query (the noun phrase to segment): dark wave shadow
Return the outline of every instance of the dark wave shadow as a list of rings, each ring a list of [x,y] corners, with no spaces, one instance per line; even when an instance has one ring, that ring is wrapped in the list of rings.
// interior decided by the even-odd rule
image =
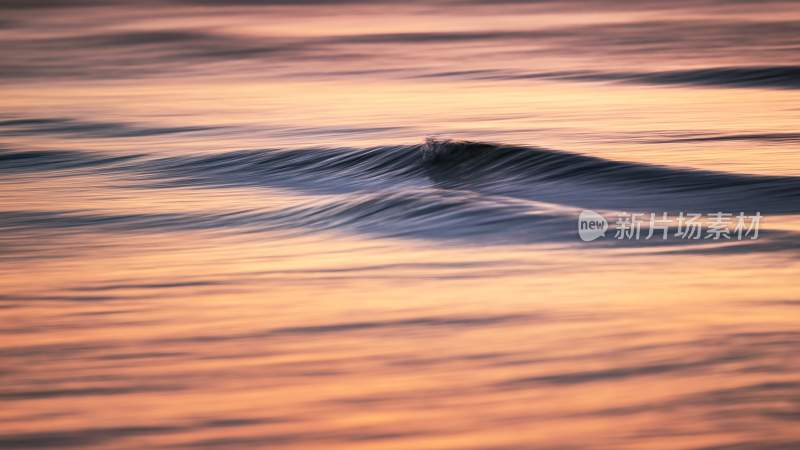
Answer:
[[[74,233],[89,228],[128,232],[152,232],[184,230],[291,233],[339,231],[378,236],[480,244],[572,243],[577,241],[577,216],[580,208],[604,211],[641,211],[676,214],[680,211],[710,214],[719,211],[732,213],[791,214],[800,212],[800,177],[752,175],[694,170],[612,160],[542,148],[498,145],[488,143],[429,140],[424,145],[375,147],[367,149],[252,150],[206,155],[159,157],[137,155],[108,157],[79,152],[0,152],[0,174],[40,173],[46,176],[78,175],[82,173],[111,174],[135,188],[183,187],[214,188],[249,186],[287,189],[303,194],[326,194],[314,200],[298,200],[297,205],[275,210],[245,210],[174,213],[115,214],[86,211],[0,211],[0,227],[10,232],[32,227]],[[665,241],[598,241],[592,246],[673,246],[675,251],[698,252],[743,252],[798,249],[796,232],[765,230],[758,241],[733,243],[675,239],[672,227]]]
[[[0,152],[0,172],[49,171],[84,168],[110,173],[126,174],[140,187],[197,187],[258,186],[288,189],[311,194],[336,194],[402,190],[434,187],[440,190],[465,191],[593,209],[619,210],[684,211],[699,209],[705,213],[720,211],[788,214],[800,212],[800,177],[755,175],[697,170],[612,160],[544,148],[514,146],[475,142],[459,142],[430,140],[423,145],[374,147],[366,149],[247,150],[208,155],[161,157],[137,155],[107,157],[88,153],[59,151],[39,152]]]

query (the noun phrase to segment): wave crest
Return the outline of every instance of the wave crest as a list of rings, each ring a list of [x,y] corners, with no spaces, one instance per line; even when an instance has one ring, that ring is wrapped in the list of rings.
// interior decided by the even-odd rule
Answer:
[[[685,210],[689,209],[753,211],[776,213],[800,213],[800,177],[752,175],[688,169],[614,160],[544,148],[428,138],[423,144],[406,146],[384,146],[362,149],[345,148],[277,149],[234,151],[215,154],[170,156],[136,155],[110,157],[78,152],[0,152],[3,169],[15,172],[49,172],[57,176],[78,171],[90,171],[128,175],[139,187],[184,186],[246,186],[282,188],[310,194],[368,193],[430,188],[507,197],[595,209]]]

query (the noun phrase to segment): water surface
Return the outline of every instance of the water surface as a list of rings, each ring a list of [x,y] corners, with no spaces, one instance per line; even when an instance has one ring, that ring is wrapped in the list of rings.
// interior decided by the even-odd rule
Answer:
[[[555,449],[783,450],[800,447],[799,300],[800,136],[800,11],[793,2],[647,1],[632,5],[606,1],[301,2],[173,0],[130,5],[110,2],[6,2],[0,5],[0,86],[3,106],[0,133],[0,448]],[[758,239],[680,239],[670,227],[668,240],[616,240],[613,217],[622,213],[762,214]],[[585,243],[577,235],[578,216],[584,208],[601,212],[613,222],[605,238]]]

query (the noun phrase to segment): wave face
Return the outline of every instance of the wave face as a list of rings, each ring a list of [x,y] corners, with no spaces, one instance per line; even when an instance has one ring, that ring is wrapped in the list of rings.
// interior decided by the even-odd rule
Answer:
[[[220,195],[227,187],[263,190],[265,194],[278,190],[297,197],[291,203],[275,207],[236,208],[237,200],[229,207],[187,212],[170,211],[119,213],[59,210],[41,212],[18,210],[5,212],[0,219],[6,228],[28,227],[73,230],[93,229],[121,231],[237,230],[301,233],[326,231],[418,239],[492,243],[574,243],[576,221],[580,209],[676,214],[680,212],[710,214],[715,212],[777,214],[800,213],[800,177],[751,175],[695,170],[619,161],[537,147],[512,146],[480,142],[429,139],[420,145],[290,150],[277,149],[234,151],[208,155],[185,155],[165,157],[144,154],[107,157],[76,151],[4,152],[0,172],[15,177],[113,175],[119,189],[146,189],[156,198],[163,189],[200,189]],[[793,233],[766,232],[786,247],[796,247]]]
[[[576,207],[593,207],[605,209],[735,207],[741,210],[759,209],[774,213],[800,213],[800,177],[738,174],[612,160],[540,147],[518,146],[478,142],[428,139],[424,144],[407,146],[383,146],[364,149],[342,148],[318,148],[295,150],[268,149],[235,151],[206,155],[188,155],[165,157],[143,154],[110,157],[74,151],[22,152],[7,151],[0,154],[2,172],[24,172],[74,170],[107,171],[135,176],[138,181],[149,187],[168,186],[257,186],[283,188],[310,193],[348,193],[427,188],[458,191],[561,204]]]

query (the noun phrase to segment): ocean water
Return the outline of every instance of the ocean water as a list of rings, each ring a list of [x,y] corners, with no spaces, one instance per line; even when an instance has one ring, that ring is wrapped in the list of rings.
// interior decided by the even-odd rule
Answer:
[[[625,2],[597,1],[395,2],[149,0],[142,3],[5,1],[0,6],[0,449],[63,448],[134,449],[543,449],[786,450],[800,448],[800,151],[800,9],[795,2],[698,0]],[[579,230],[582,216],[607,221],[603,237]],[[678,220],[700,213],[698,239]],[[711,231],[724,218],[725,235]]]

